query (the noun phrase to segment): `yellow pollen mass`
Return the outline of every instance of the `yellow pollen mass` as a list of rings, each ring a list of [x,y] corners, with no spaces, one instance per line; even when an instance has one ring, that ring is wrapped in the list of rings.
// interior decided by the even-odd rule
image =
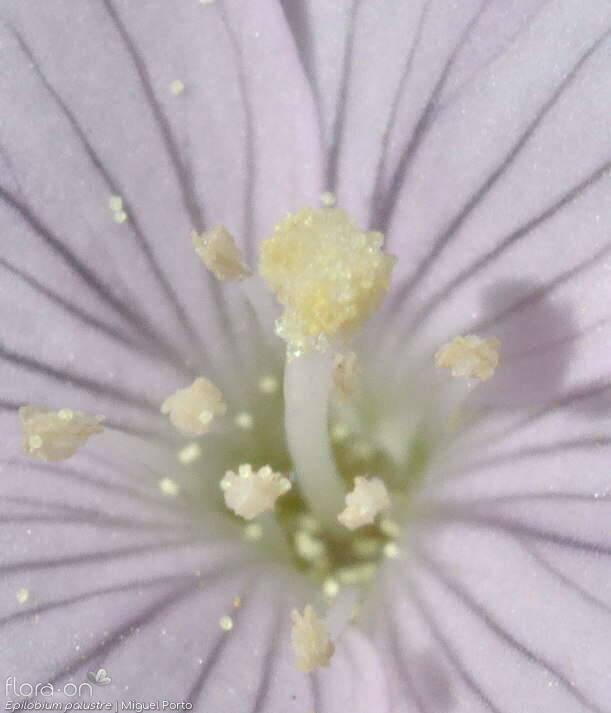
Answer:
[[[26,604],[30,597],[30,593],[28,589],[26,588],[22,588],[18,590],[16,594],[16,598],[19,604]]]
[[[349,338],[357,332],[366,318],[376,310],[388,288],[395,258],[382,252],[383,236],[380,232],[366,232],[357,227],[345,211],[334,208],[319,210],[305,208],[285,217],[275,228],[271,236],[262,242],[259,265],[260,273],[273,293],[284,307],[284,312],[277,326],[277,333],[288,342],[296,354],[313,347],[324,348],[327,340],[332,337]]]
[[[500,341],[496,338],[483,338],[473,335],[458,336],[442,346],[435,355],[435,362],[437,367],[450,369],[453,377],[463,377],[485,381],[491,378],[495,372],[499,362]]]
[[[189,387],[179,390],[167,398],[161,406],[161,412],[169,416],[171,422],[179,430],[190,435],[201,435],[207,432],[213,419],[217,415],[222,415],[226,413],[226,406],[221,392],[211,381],[199,376]]]
[[[308,673],[320,667],[328,665],[334,652],[334,646],[329,637],[325,622],[319,618],[311,605],[306,605],[302,616],[297,610],[293,610],[291,615],[293,623],[291,635],[293,648],[295,655],[297,668],[304,673]]]
[[[69,409],[62,409],[58,411],[53,411],[46,408],[33,405],[29,405],[19,408],[19,417],[23,433],[22,446],[23,455],[33,456],[42,460],[54,462],[65,460],[75,454],[78,449],[94,434],[100,433],[104,430],[101,424],[102,418]]]

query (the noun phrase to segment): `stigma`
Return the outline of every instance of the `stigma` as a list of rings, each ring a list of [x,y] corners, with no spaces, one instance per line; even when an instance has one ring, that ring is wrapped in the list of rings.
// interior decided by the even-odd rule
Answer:
[[[367,232],[359,229],[344,210],[332,208],[320,210],[305,208],[287,216],[279,222],[271,236],[261,243],[259,269],[261,275],[285,310],[276,327],[277,334],[286,340],[296,355],[313,347],[324,349],[329,339],[338,338],[344,340],[354,335],[366,320],[378,307],[389,286],[391,273],[395,258],[382,251],[383,235],[378,232]]]
[[[238,473],[229,470],[221,481],[220,485],[227,507],[237,515],[247,520],[251,520],[265,511],[273,510],[276,500],[291,489],[291,482],[279,473],[274,472],[270,466],[265,466],[255,471],[250,464],[241,464],[238,469]]]
[[[329,637],[325,623],[319,618],[311,605],[306,605],[303,615],[296,610],[292,610],[292,644],[296,659],[296,666],[302,672],[307,673],[328,665],[334,652],[334,646]]]
[[[77,451],[92,435],[100,433],[104,430],[101,424],[104,418],[65,408],[58,411],[54,411],[40,406],[30,405],[19,408],[19,417],[23,433],[22,448],[22,454],[35,457],[45,461],[54,462],[62,461],[74,455]]]
[[[453,377],[462,377],[484,381],[488,380],[494,375],[499,363],[500,341],[496,338],[481,338],[475,335],[457,336],[440,348],[435,355],[435,362],[437,367],[450,369]]]
[[[161,406],[161,413],[168,415],[173,425],[180,431],[188,435],[202,435],[207,433],[215,416],[225,414],[227,409],[221,391],[210,381],[200,376],[188,387],[177,391],[166,399]]]

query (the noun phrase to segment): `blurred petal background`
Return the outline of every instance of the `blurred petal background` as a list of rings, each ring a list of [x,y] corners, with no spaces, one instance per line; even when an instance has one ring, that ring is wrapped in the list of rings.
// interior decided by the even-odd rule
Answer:
[[[566,713],[611,711],[610,634],[611,597],[609,360],[611,103],[611,7],[606,0],[393,1],[387,0],[175,0],[45,0],[3,0],[0,17],[0,291],[3,449],[0,479],[0,676],[62,686],[104,666],[113,682],[94,691],[99,700],[188,700],[205,713],[451,712]],[[487,416],[461,438],[460,455],[427,477],[431,514],[409,527],[403,559],[383,565],[365,624],[346,630],[330,668],[307,677],[295,671],[290,650],[288,610],[302,596],[290,570],[270,565],[230,536],[214,517],[196,520],[185,501],[167,502],[157,483],[171,469],[177,441],[159,413],[159,403],[180,384],[205,372],[239,403],[235,372],[251,362],[251,316],[241,297],[207,279],[192,252],[188,232],[222,222],[239,237],[248,260],[281,215],[304,204],[316,205],[326,189],[361,223],[386,233],[388,249],[399,257],[393,291],[376,326],[398,363],[428,354],[454,334],[489,332],[503,342],[503,369],[478,395]],[[16,408],[25,402],[104,413],[113,429],[65,464],[45,465],[20,457]],[[128,219],[116,224],[107,205],[111,195],[122,195]],[[219,629],[220,616],[234,617],[232,632]],[[178,78],[186,90],[175,96],[169,86]],[[22,605],[15,596],[22,587],[31,595]]]

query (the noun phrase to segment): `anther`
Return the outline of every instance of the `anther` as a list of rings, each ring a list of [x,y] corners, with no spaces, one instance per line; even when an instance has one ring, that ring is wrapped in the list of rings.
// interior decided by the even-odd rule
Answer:
[[[92,435],[100,433],[104,430],[101,424],[104,418],[69,409],[62,409],[56,412],[43,407],[29,405],[19,408],[19,417],[23,433],[22,448],[22,453],[47,461],[62,461],[72,456]]]
[[[223,400],[223,396],[219,389],[211,382],[203,377],[198,377],[189,387],[179,390],[165,400],[161,407],[161,412],[168,415],[173,425],[179,430],[190,435],[203,435],[208,431],[215,416],[226,414],[226,405]]]
[[[453,377],[463,377],[485,381],[492,377],[499,363],[499,357],[500,341],[496,338],[483,338],[473,335],[458,336],[442,346],[435,355],[435,362],[437,367],[450,369]]]
[[[320,667],[328,666],[334,651],[334,646],[329,637],[325,623],[319,618],[311,605],[306,605],[302,616],[297,610],[293,610],[291,615],[293,623],[292,632],[292,644],[296,659],[296,667],[304,673],[308,673]]]
[[[384,482],[378,478],[369,478],[357,476],[354,482],[354,489],[345,497],[346,507],[338,516],[339,522],[349,529],[353,530],[365,525],[373,523],[376,516],[382,511],[390,507],[390,499]]]
[[[270,466],[266,466],[255,471],[250,464],[243,464],[239,466],[238,473],[227,471],[220,484],[227,507],[235,513],[245,519],[250,520],[268,510],[273,510],[276,500],[290,490],[291,486],[290,481],[279,473],[274,472]]]

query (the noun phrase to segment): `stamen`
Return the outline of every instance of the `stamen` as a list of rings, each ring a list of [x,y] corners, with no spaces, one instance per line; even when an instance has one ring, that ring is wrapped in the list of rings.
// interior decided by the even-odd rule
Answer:
[[[97,416],[91,416],[82,412],[69,409],[62,409],[56,412],[43,407],[30,405],[19,408],[19,416],[23,433],[22,448],[23,454],[32,456],[47,461],[60,461],[71,457],[92,435],[103,432],[102,422],[104,418]]]
[[[495,337],[483,339],[474,335],[456,337],[441,347],[434,356],[437,367],[450,369],[453,377],[463,377],[485,381],[492,377],[499,363],[499,357],[500,341]]]
[[[346,507],[336,518],[348,529],[353,530],[365,525],[373,523],[375,518],[381,511],[389,508],[391,504],[387,489],[383,481],[378,478],[367,479],[366,477],[356,476],[354,483],[354,489],[345,497]]]
[[[325,622],[319,618],[311,605],[306,605],[302,616],[297,610],[293,610],[291,615],[293,623],[292,632],[292,644],[296,659],[296,667],[304,673],[308,673],[320,667],[327,666],[334,652],[334,646],[329,638]]]
[[[360,368],[357,362],[356,354],[352,351],[345,353],[338,353],[333,356],[333,381],[337,391],[343,398],[347,399],[354,396],[357,392],[360,372]]]
[[[183,82],[178,79],[174,79],[170,84],[170,91],[173,95],[177,96],[184,92],[185,86]]]
[[[200,235],[193,231],[191,237],[194,249],[206,266],[219,280],[227,281],[242,280],[252,274],[244,265],[242,255],[232,235],[222,226],[216,226]]]
[[[208,431],[215,415],[222,415],[226,413],[226,405],[223,400],[223,396],[219,389],[211,382],[203,377],[198,377],[189,387],[179,390],[165,400],[161,407],[161,412],[169,415],[170,420],[177,429],[189,435],[203,435]]]
[[[240,596],[236,596],[233,600],[232,605],[235,608],[240,608],[242,604],[242,601]]]
[[[291,489],[291,482],[279,473],[274,472],[270,466],[265,466],[257,471],[253,471],[251,464],[243,464],[239,466],[238,474],[228,470],[221,481],[220,486],[224,493],[225,505],[237,515],[249,520],[268,510],[273,510],[276,500]]]
[[[273,234],[261,244],[259,269],[270,289],[284,307],[284,312],[277,325],[277,333],[288,342],[290,355],[297,356],[313,347],[325,349],[328,338],[338,337],[345,339],[354,335],[368,316],[376,310],[388,287],[394,258],[382,252],[382,233],[361,231],[343,210],[337,209],[317,210],[306,208],[284,218],[276,227]]]

